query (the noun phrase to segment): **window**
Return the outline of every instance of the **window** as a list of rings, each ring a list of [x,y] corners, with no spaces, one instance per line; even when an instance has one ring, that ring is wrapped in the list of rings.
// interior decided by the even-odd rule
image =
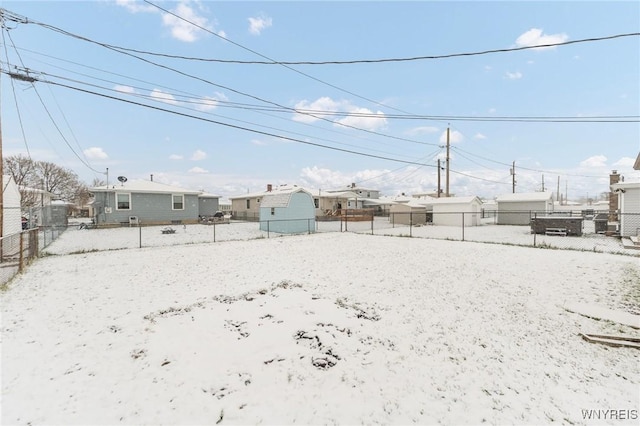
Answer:
[[[180,194],[181,195],[172,195],[172,209],[175,210],[184,210],[184,195]]]
[[[131,208],[131,194],[127,193],[116,193],[116,209],[119,210],[130,210]]]
[[[275,208],[271,208],[271,214],[272,216],[275,215]]]
[[[319,208],[319,200],[318,198],[314,198],[314,204],[315,208]]]
[[[250,199],[247,199],[246,202],[246,209],[250,209]]]

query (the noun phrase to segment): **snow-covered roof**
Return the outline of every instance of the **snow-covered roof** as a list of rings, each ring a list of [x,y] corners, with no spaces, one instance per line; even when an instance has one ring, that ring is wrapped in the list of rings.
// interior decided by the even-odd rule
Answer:
[[[311,195],[309,192],[300,187],[296,187],[288,191],[278,191],[264,196],[260,205],[261,208],[273,208],[288,207],[293,194],[301,192]]]
[[[302,187],[295,185],[281,185],[276,187],[272,187],[271,191],[264,190],[264,191],[253,192],[229,197],[229,200],[240,199],[264,197],[265,196],[281,193],[289,193],[295,189],[303,189],[314,197],[325,198],[342,198],[346,199],[351,198],[361,198],[355,193],[351,191],[333,192],[318,190]]]
[[[220,198],[220,196],[214,194],[203,192],[198,195],[199,198]]]
[[[534,192],[532,193],[514,193],[501,195],[496,198],[496,202],[512,202],[535,201],[550,201],[552,198],[552,192]]]
[[[469,204],[473,202],[478,202],[479,204],[483,204],[480,198],[476,196],[467,196],[465,197],[445,197],[426,199],[420,199],[419,201],[422,205],[445,204]]]
[[[621,189],[640,188],[640,182],[619,182],[621,183],[612,184],[611,187],[612,190]]]
[[[187,189],[148,180],[130,180],[123,183],[119,182],[114,184],[90,188],[90,192],[107,192],[122,191],[138,193],[169,193],[192,194],[201,194],[202,191]]]

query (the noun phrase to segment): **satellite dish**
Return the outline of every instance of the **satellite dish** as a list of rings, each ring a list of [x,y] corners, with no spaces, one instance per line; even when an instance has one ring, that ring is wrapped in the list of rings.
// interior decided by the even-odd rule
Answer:
[[[127,180],[128,179],[124,176],[118,176],[117,178],[121,183],[125,183]]]

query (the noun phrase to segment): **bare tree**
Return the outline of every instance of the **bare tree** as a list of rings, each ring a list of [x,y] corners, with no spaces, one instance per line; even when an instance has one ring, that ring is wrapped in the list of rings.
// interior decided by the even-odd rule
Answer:
[[[89,195],[87,188],[73,171],[52,163],[43,161],[36,161],[21,155],[5,157],[4,162],[5,173],[11,174],[18,185],[22,196],[22,208],[29,208],[37,205],[39,198],[38,191],[44,191],[52,194],[54,198],[70,202],[87,203]]]

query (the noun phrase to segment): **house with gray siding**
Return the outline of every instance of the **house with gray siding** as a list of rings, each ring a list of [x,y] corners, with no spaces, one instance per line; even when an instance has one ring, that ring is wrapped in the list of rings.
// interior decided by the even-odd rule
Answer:
[[[260,206],[260,229],[264,231],[289,234],[315,232],[315,208],[313,196],[307,191],[301,188],[293,187],[288,190],[281,190],[263,197]]]
[[[90,188],[90,192],[94,195],[94,219],[99,226],[140,225],[184,224],[198,223],[200,213],[200,196],[203,192],[145,180],[132,180],[110,185]],[[204,200],[210,200],[216,196],[205,195]],[[207,207],[216,203],[210,202],[206,203]]]
[[[213,216],[216,212],[221,210],[219,201],[220,197],[216,195],[208,193],[202,193],[198,195],[199,216],[204,217],[209,217]]]

